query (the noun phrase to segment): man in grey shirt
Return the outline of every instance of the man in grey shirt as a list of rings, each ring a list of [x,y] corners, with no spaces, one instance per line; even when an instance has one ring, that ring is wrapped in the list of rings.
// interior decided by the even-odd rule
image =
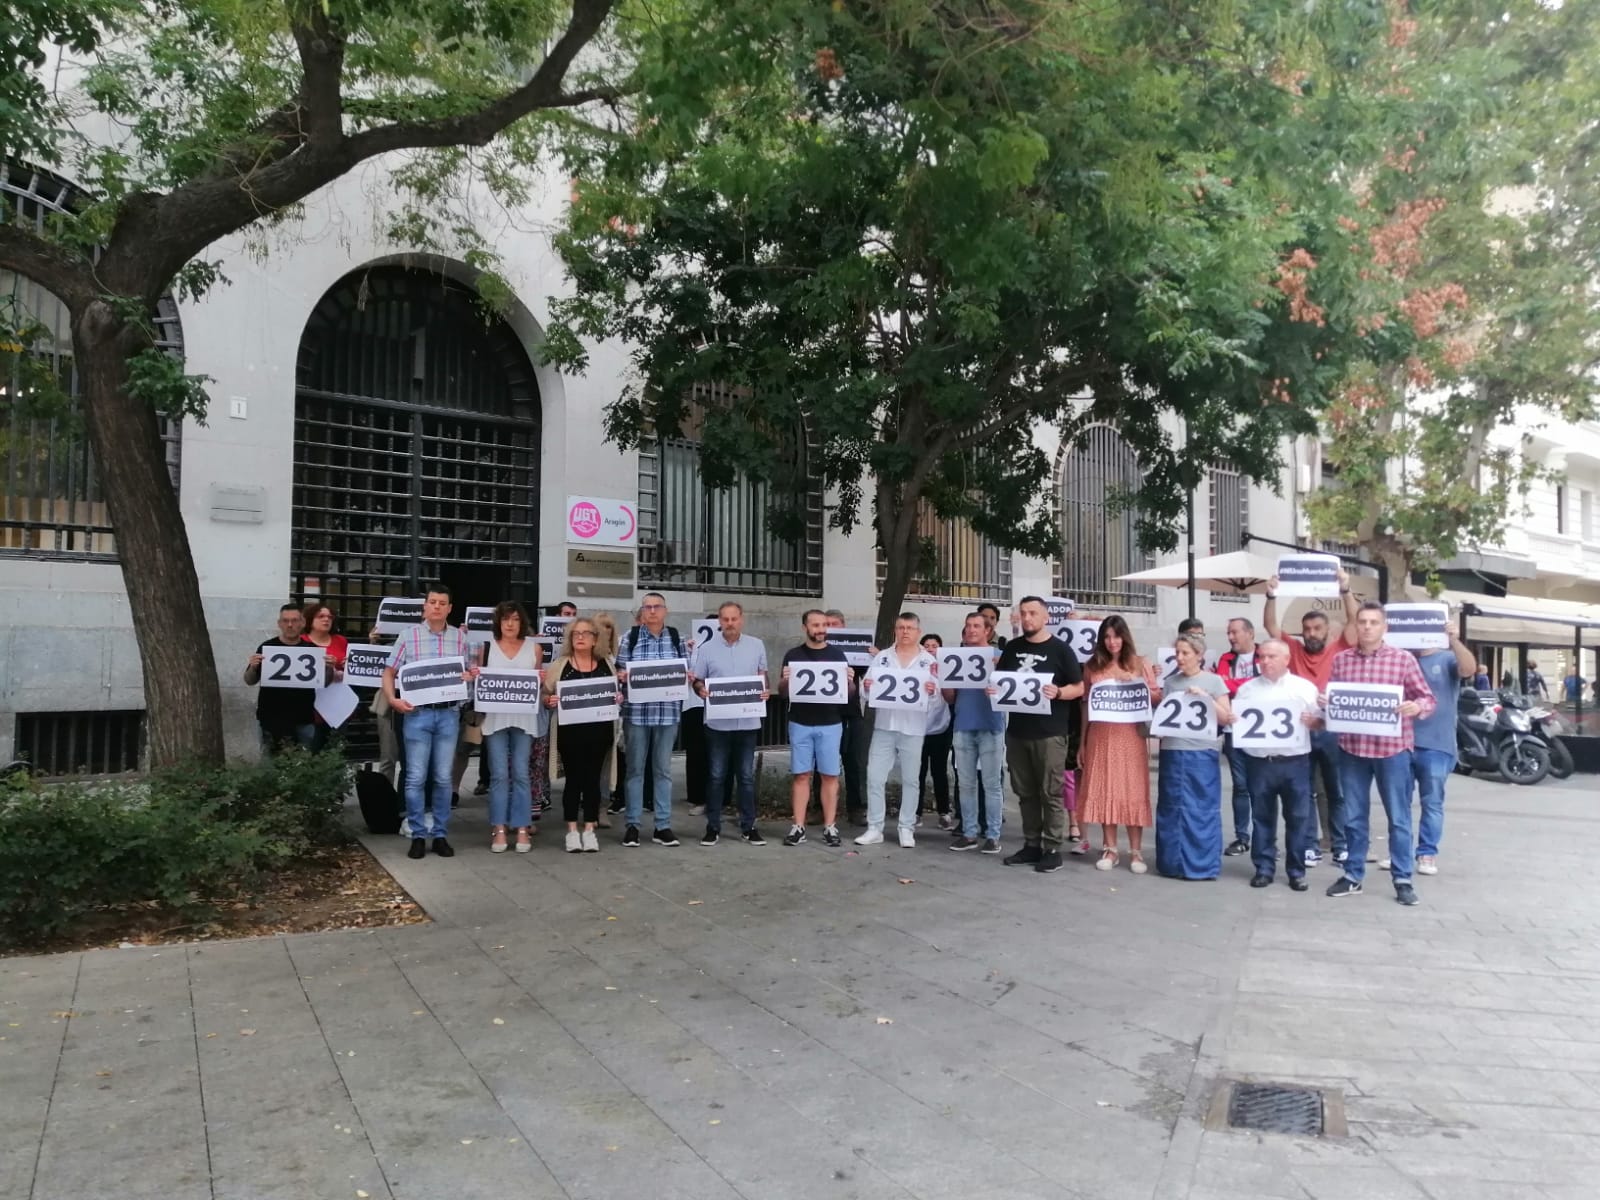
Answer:
[[[717,698],[707,691],[706,680],[759,676],[762,680],[759,698],[763,704],[770,699],[766,650],[760,639],[742,635],[744,616],[741,604],[729,600],[718,608],[720,634],[696,649],[690,671],[697,693],[707,700],[704,719],[708,758],[706,807],[707,827],[700,845],[713,846],[719,842],[725,781],[731,765],[736,776],[742,840],[754,846],[766,844],[756,826],[754,759],[761,718],[719,716]]]

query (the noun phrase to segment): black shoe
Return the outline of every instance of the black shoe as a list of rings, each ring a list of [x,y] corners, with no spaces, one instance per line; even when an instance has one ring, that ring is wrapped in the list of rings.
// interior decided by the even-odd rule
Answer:
[[[445,838],[435,838],[432,844],[432,849],[434,854],[440,857],[453,857],[455,852],[448,842]]]
[[[974,839],[968,838],[963,835],[958,834],[951,842],[948,848],[951,851],[966,851],[976,849],[979,843]]]
[[[413,838],[408,853],[408,858],[415,860],[424,859],[426,852],[426,840],[422,838]]]
[[[720,840],[720,831],[708,826],[703,836],[700,841],[700,845],[705,846],[714,846],[718,844]]]
[[[609,804],[606,811],[611,815],[615,815],[624,811],[624,804],[622,800],[614,798]]]
[[[643,806],[644,810],[653,812],[655,807],[653,801],[654,800],[647,799],[643,801]]]
[[[756,846],[762,846],[766,844],[765,840],[762,836],[757,828],[753,827],[746,830],[742,830],[740,835],[741,839],[748,844]]]
[[[1303,892],[1309,890],[1309,882],[1302,876],[1291,876],[1288,881],[1290,888],[1297,892]]]
[[[487,796],[490,787],[484,783],[480,783],[474,788],[473,795],[477,797]]]
[[[459,807],[460,801],[459,792],[452,792],[451,803],[451,808],[454,809]]]
[[[868,818],[865,810],[852,810],[848,813],[847,818],[851,826],[857,828],[865,828],[868,824]]]
[[[1040,846],[1025,843],[1018,851],[1003,860],[1004,865],[1033,865],[1039,863],[1044,855]]]
[[[1053,873],[1062,869],[1064,862],[1062,856],[1059,851],[1041,852],[1041,854],[1034,866],[1034,870],[1038,873]]]
[[[1361,883],[1351,880],[1346,877],[1342,876],[1326,890],[1326,896],[1336,898],[1361,894],[1363,889]]]
[[[1001,848],[1001,844],[997,839],[989,838],[984,838],[980,847],[980,853],[991,855],[998,854]]]
[[[627,826],[621,843],[626,847],[637,848],[640,844],[639,830],[636,826],[631,825]]]
[[[834,826],[825,826],[823,833],[824,844],[831,847],[839,847],[842,843],[842,839],[838,829]]]
[[[807,839],[804,829],[798,826],[792,826],[790,832],[783,838],[782,843],[785,846],[795,846],[804,843]]]
[[[1273,882],[1273,876],[1261,873],[1256,873],[1250,881],[1251,888],[1264,888],[1270,886]]]
[[[1397,883],[1395,887],[1396,899],[1399,904],[1406,906],[1413,906],[1419,903],[1419,898],[1413,886],[1409,883]]]
[[[1227,856],[1234,856],[1249,853],[1250,849],[1249,843],[1242,840],[1236,840],[1225,848],[1224,853]]]
[[[670,847],[675,847],[681,844],[669,827],[664,829],[656,829],[653,834],[653,841],[657,844]]]

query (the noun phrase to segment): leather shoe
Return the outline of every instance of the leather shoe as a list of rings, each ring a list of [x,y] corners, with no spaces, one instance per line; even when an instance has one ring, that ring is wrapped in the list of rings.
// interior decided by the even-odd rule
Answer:
[[[408,853],[408,858],[415,860],[424,858],[426,851],[426,844],[424,839],[420,838],[413,838]]]
[[[1269,875],[1259,873],[1254,875],[1250,882],[1251,888],[1264,888],[1270,886],[1273,882],[1273,877]]]
[[[1299,892],[1307,891],[1309,888],[1309,884],[1305,878],[1301,876],[1290,877],[1288,882],[1292,890]]]
[[[455,852],[446,839],[442,838],[438,838],[433,841],[432,846],[433,853],[437,856],[442,857],[453,857]]]

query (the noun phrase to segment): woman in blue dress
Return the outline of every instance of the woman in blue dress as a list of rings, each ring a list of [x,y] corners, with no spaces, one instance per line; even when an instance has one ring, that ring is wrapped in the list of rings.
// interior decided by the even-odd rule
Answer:
[[[1194,634],[1179,634],[1174,645],[1176,667],[1162,684],[1163,701],[1180,696],[1184,702],[1174,722],[1177,732],[1169,737],[1165,728],[1153,727],[1152,732],[1160,735],[1158,797],[1155,817],[1157,871],[1165,877],[1196,880],[1218,878],[1221,869],[1224,841],[1221,808],[1220,736],[1196,737],[1191,731],[1197,726],[1212,727],[1206,716],[1214,714],[1217,730],[1233,721],[1225,681],[1203,668],[1204,638]]]

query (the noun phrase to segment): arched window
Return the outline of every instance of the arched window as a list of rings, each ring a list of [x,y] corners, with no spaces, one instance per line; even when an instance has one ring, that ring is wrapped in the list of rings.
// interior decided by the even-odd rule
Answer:
[[[1011,553],[994,545],[979,533],[963,518],[939,518],[930,502],[924,498],[917,501],[919,551],[907,592],[907,600],[931,600],[948,599],[971,602],[1010,596],[1012,570]],[[877,562],[880,593],[886,574],[886,562],[879,546]]]
[[[21,374],[15,371],[0,380],[0,554],[116,561],[115,541],[99,473],[77,411],[47,415],[29,410]],[[0,304],[7,324],[29,327],[34,336],[28,352],[75,404],[81,392],[71,341],[69,312],[60,299],[30,279],[0,270]],[[52,214],[71,212],[79,202],[79,192],[69,183],[50,173],[12,163],[0,163],[0,201],[4,206],[3,221],[39,229]],[[153,319],[158,346],[181,357],[182,337],[175,302],[164,296]],[[161,431],[174,488],[178,484],[180,424],[161,418]]]
[[[742,476],[728,489],[713,489],[705,483],[701,466],[701,430],[705,408],[718,402],[715,388],[698,389],[683,420],[681,436],[644,443],[638,455],[639,585],[682,590],[708,590],[763,594],[819,595],[822,587],[822,493],[808,462],[810,448],[803,430],[797,430],[793,443],[795,476],[808,481],[799,500],[804,534],[794,541],[769,528],[774,484]]]
[[[1138,512],[1134,500],[1143,478],[1135,454],[1118,433],[1106,424],[1089,425],[1060,455],[1060,496],[1061,550],[1056,573],[1056,593],[1094,607],[1141,611],[1155,610],[1155,594],[1152,586],[1119,582],[1115,577],[1153,566],[1152,556],[1140,548],[1136,531]]]

